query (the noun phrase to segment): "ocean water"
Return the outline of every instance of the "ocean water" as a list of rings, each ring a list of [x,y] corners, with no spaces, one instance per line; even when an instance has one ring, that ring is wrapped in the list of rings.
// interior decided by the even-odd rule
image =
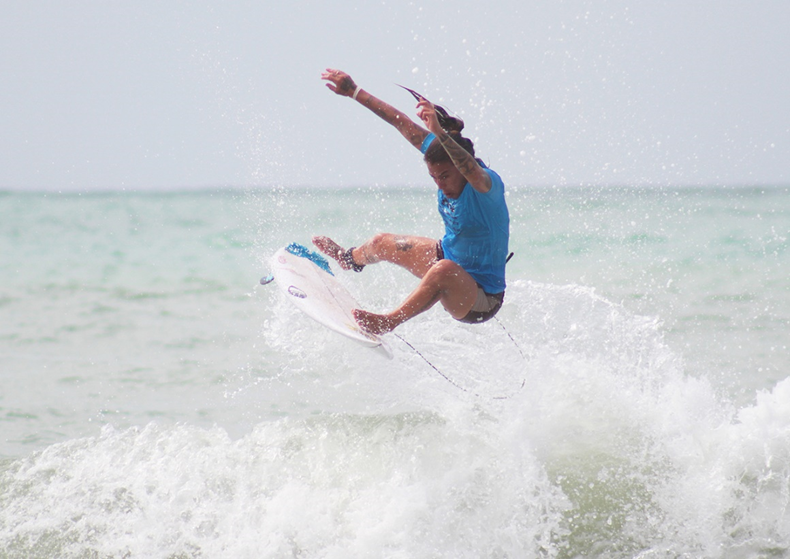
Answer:
[[[790,555],[790,188],[520,188],[510,186],[512,250],[505,305],[496,320],[480,326],[461,325],[436,308],[404,325],[389,340],[395,355],[391,361],[303,317],[274,287],[258,285],[276,248],[321,233],[350,246],[379,231],[441,236],[433,189],[273,189],[162,193],[0,193],[0,557],[328,557],[432,558],[437,557],[782,557]],[[389,310],[412,289],[416,281],[400,269],[382,265],[339,276],[366,309]]]

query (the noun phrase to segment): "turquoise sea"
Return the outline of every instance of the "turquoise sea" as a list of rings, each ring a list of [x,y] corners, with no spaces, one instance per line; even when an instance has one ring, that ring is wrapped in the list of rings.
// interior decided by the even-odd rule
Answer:
[[[497,320],[475,327],[454,322],[438,307],[399,328],[390,339],[392,361],[327,330],[297,311],[274,287],[258,284],[275,249],[293,241],[308,245],[312,234],[327,234],[348,247],[379,231],[441,236],[433,188],[252,189],[180,192],[0,193],[0,557],[327,558],[786,557],[790,546],[790,188],[530,188],[508,185],[512,237],[506,300]],[[338,275],[365,308],[383,311],[395,306],[416,284],[405,271],[381,265]]]

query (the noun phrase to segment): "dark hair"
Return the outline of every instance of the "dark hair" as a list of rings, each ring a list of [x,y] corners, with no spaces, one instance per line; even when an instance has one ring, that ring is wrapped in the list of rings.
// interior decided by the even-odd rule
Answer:
[[[441,127],[448,133],[455,132],[461,132],[464,127],[464,122],[459,118],[450,116],[447,111],[441,106],[433,104],[434,108],[437,114],[437,119]],[[427,100],[423,95],[411,89],[401,85],[395,84],[407,91],[418,101]]]
[[[472,141],[460,134],[464,127],[464,123],[462,119],[456,117],[450,116],[446,109],[441,106],[433,104],[435,110],[438,122],[441,127],[453,140],[474,157],[475,156],[474,145]],[[440,142],[434,141],[429,146],[424,155],[424,159],[426,163],[439,163],[452,160],[442,146]],[[410,93],[417,101],[427,100],[423,95],[411,89],[401,85],[396,84]],[[477,160],[482,166],[482,161]]]
[[[437,119],[440,125],[448,134],[455,132],[460,133],[464,127],[464,123],[462,119],[450,116],[444,108],[438,105],[434,105],[434,108],[437,114]]]
[[[424,155],[424,162],[434,164],[451,161],[450,157],[445,150],[440,142],[437,140],[431,143]],[[475,157],[474,145],[472,141],[462,136],[459,131],[447,131],[450,137],[461,147]],[[462,121],[460,126],[463,126]]]

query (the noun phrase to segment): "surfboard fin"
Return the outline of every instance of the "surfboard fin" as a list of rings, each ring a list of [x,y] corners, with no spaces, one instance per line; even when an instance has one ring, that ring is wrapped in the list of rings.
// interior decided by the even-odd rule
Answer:
[[[263,285],[267,285],[272,282],[274,279],[273,273],[268,275],[260,279],[260,284]]]

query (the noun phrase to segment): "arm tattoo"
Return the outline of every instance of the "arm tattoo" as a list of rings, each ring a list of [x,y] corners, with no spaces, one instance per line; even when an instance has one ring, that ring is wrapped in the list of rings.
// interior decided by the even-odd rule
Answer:
[[[469,178],[478,165],[476,161],[472,155],[459,145],[447,134],[444,133],[437,136],[442,146],[450,157],[453,163],[464,176]]]

